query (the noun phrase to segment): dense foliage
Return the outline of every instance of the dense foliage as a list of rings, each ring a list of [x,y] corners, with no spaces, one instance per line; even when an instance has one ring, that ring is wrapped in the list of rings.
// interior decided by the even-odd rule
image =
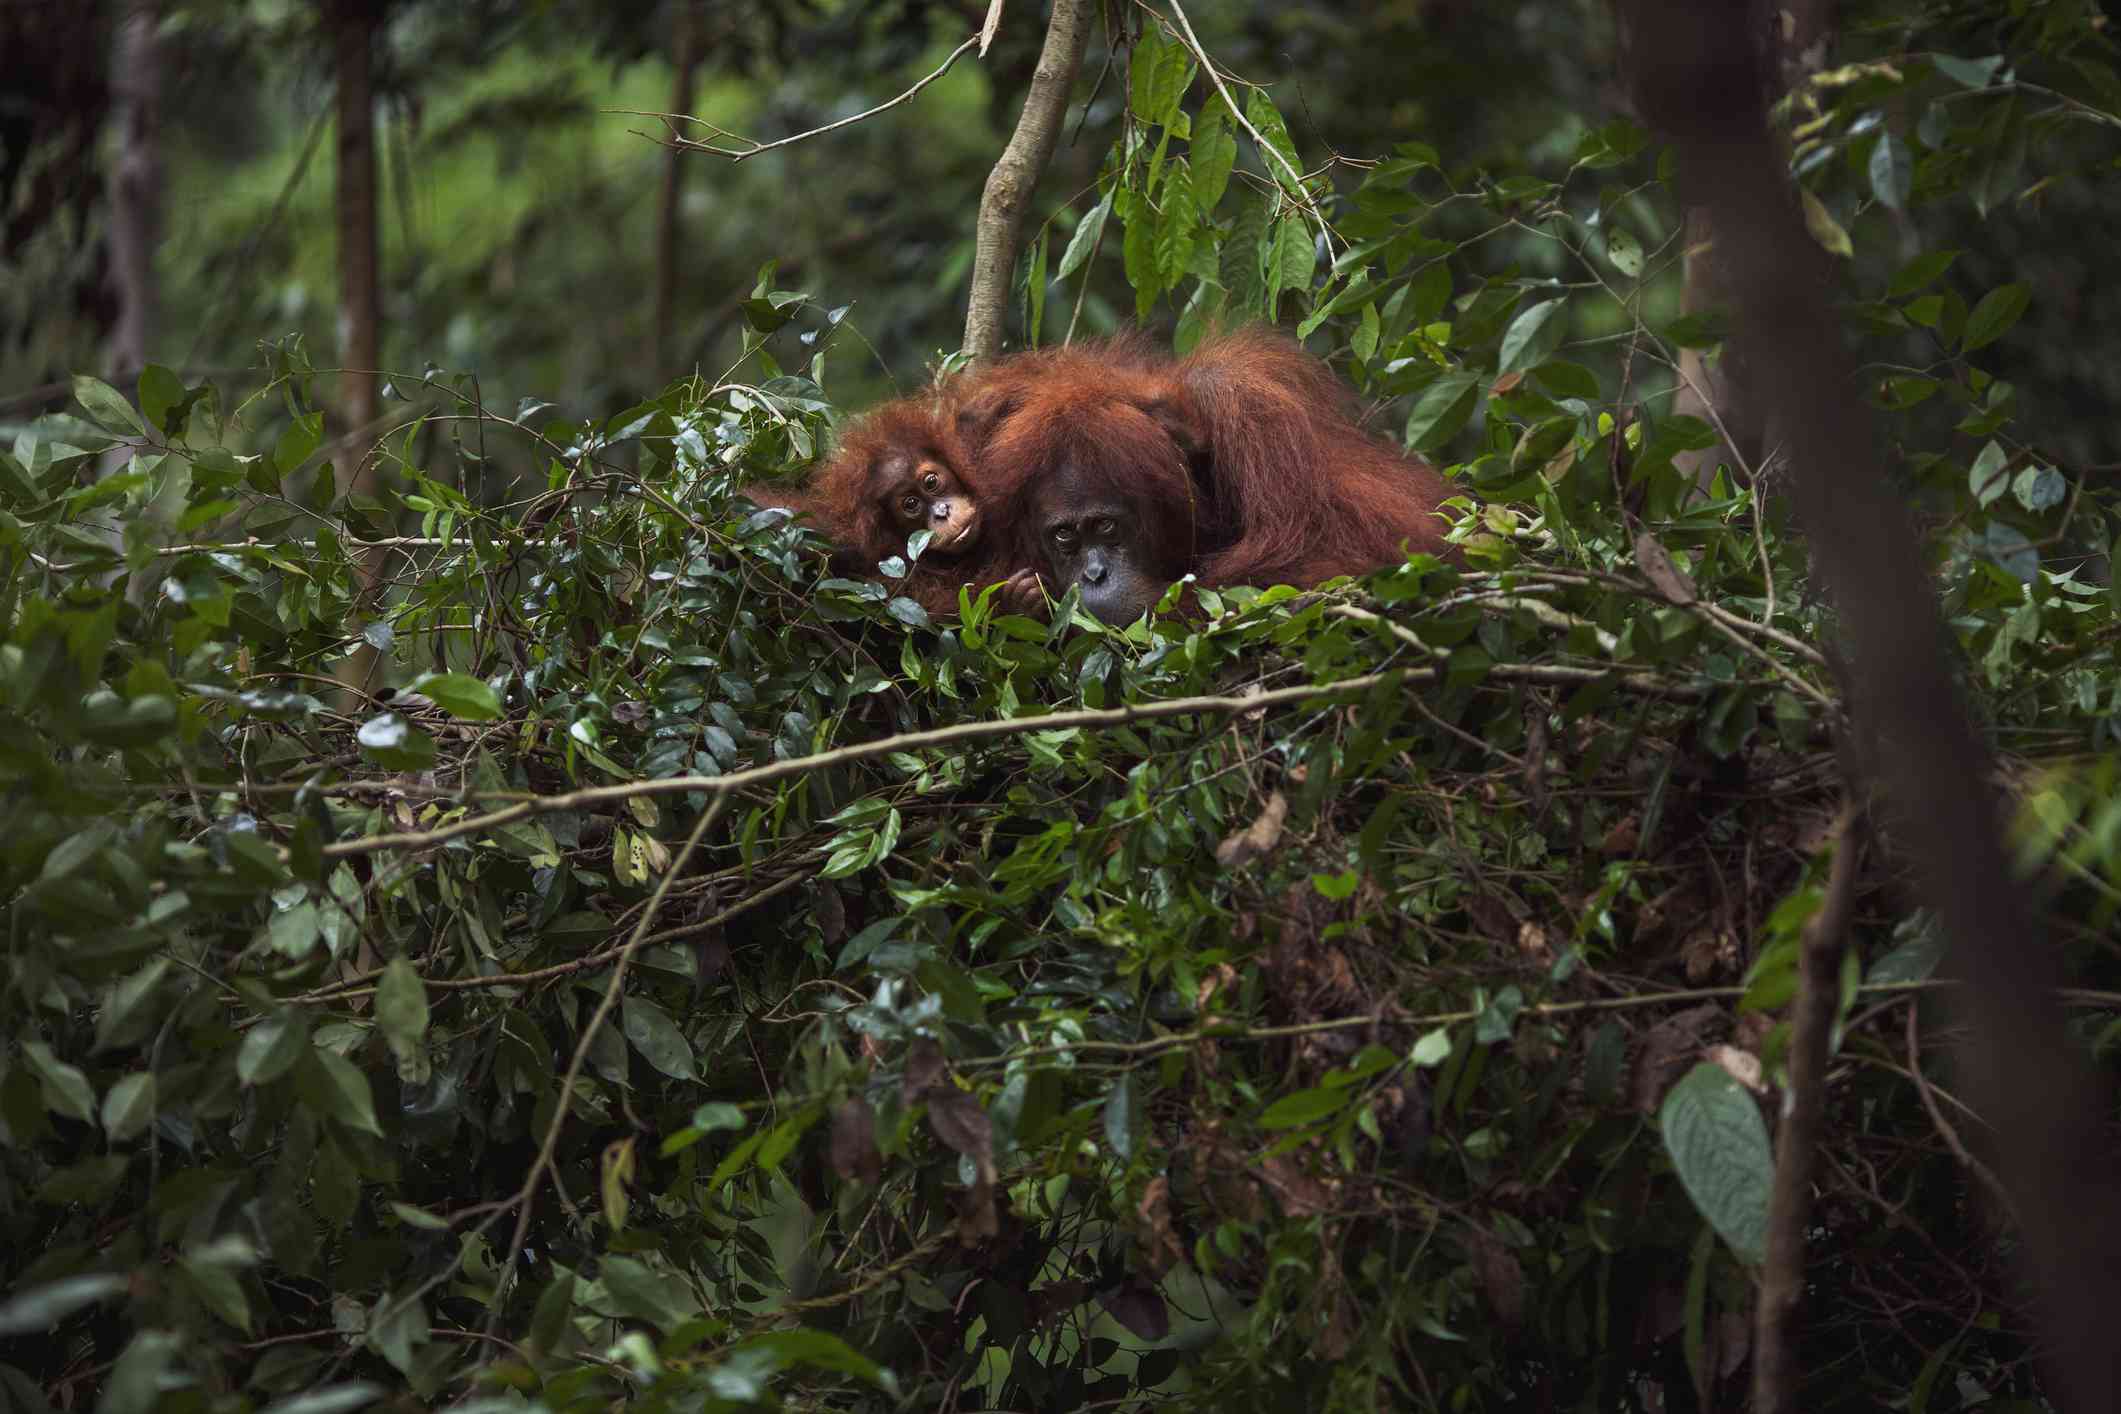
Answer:
[[[1742,1364],[1764,1203],[1780,1025],[1847,779],[1831,618],[1768,491],[1674,464],[1717,430],[1668,409],[1681,347],[1714,347],[1715,320],[1676,310],[1677,208],[1657,151],[1625,120],[1589,126],[1555,173],[1488,178],[1407,141],[1340,188],[1313,174],[1266,90],[1212,86],[1175,35],[1150,31],[1132,50],[1120,131],[1093,190],[1034,234],[1023,329],[1050,343],[1086,281],[1118,273],[1183,345],[1218,320],[1292,323],[1463,484],[1460,568],[1424,558],[1318,594],[1230,589],[1127,628],[996,615],[985,595],[942,624],[877,582],[823,578],[812,535],[734,495],[756,478],[799,474],[830,436],[829,366],[848,333],[836,299],[758,281],[742,365],[591,424],[485,404],[471,375],[394,378],[386,506],[341,497],[309,355],[287,339],[242,386],[146,370],[131,398],[93,379],[0,457],[7,969],[0,1009],[0,1399],[7,1407],[554,1408],[1334,1408],[1685,1408]],[[2093,161],[2055,127],[2121,108],[2105,41],[2027,22],[1992,59],[1908,45],[1817,77],[1791,105],[1793,157],[1820,240],[1849,254],[1850,312],[1907,493],[1926,513],[1967,690],[2006,756],[2021,849],[2087,987],[2109,986],[2121,857],[2111,499],[2040,444],[1991,368],[2032,299],[2023,282],[1970,283],[1928,232]],[[1949,1091],[1932,938],[1886,840],[1867,862],[1813,1246],[1816,1407],[2000,1408],[2035,1388],[1998,1222]],[[394,688],[344,695],[330,673],[362,642],[385,655]],[[2086,1043],[2105,1051],[2121,993],[2073,993]]]

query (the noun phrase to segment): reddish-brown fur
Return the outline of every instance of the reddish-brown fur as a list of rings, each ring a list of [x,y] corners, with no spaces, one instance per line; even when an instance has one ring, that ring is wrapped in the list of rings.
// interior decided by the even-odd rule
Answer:
[[[1212,337],[1182,360],[1159,358],[1136,340],[1041,351],[1006,361],[962,397],[962,448],[973,460],[984,496],[1019,534],[1018,559],[1039,564],[1039,546],[1023,537],[1025,497],[1065,469],[1123,498],[1152,524],[1167,564],[1194,571],[1206,585],[1287,583],[1306,587],[1339,575],[1363,573],[1403,559],[1402,547],[1455,557],[1435,510],[1455,489],[1427,465],[1363,431],[1350,393],[1324,364],[1272,330],[1248,329]]]
[[[974,506],[979,522],[975,543],[964,549],[933,543],[896,589],[935,613],[955,610],[960,584],[982,585],[1006,578],[1018,566],[1010,562],[1010,539],[981,494],[958,436],[956,410],[964,385],[953,383],[938,391],[886,403],[848,424],[833,455],[802,490],[764,485],[747,488],[746,495],[763,506],[781,507],[807,514],[814,525],[836,545],[832,563],[843,574],[873,576],[880,561],[907,553],[908,530],[894,522],[878,484],[880,469],[893,457],[909,457],[943,467]]]

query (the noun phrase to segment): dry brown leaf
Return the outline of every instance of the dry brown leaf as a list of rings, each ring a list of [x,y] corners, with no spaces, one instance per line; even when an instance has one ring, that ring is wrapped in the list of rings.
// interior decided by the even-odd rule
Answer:
[[[1272,792],[1257,818],[1247,827],[1233,833],[1219,844],[1216,851],[1216,862],[1225,869],[1236,869],[1271,852],[1280,842],[1288,809],[1287,800],[1280,790]]]
[[[1641,530],[1634,537],[1635,556],[1638,566],[1655,587],[1672,603],[1680,605],[1693,604],[1698,597],[1693,583],[1678,567],[1670,555],[1649,531]]]

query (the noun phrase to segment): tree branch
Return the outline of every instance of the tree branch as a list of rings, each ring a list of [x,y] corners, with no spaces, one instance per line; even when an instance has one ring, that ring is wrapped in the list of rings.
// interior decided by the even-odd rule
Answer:
[[[1816,1155],[1824,1125],[1829,1041],[1839,1006],[1840,982],[1861,851],[1856,811],[1846,807],[1832,835],[1834,852],[1824,898],[1803,931],[1799,959],[1799,985],[1792,1013],[1787,1085],[1775,1147],[1775,1168],[1768,1209],[1765,1259],[1756,1314],[1753,1414],[1781,1414],[1798,1408],[1799,1371],[1792,1335],[1805,1277],[1805,1235],[1809,1222]]]
[[[996,163],[985,186],[977,220],[974,263],[969,292],[963,350],[974,363],[994,358],[1002,350],[1008,294],[1020,246],[1026,208],[1052,156],[1087,42],[1092,6],[1089,0],[1055,0],[1045,41],[1014,133]]]
[[[763,143],[725,130],[708,121],[680,112],[667,113],[625,109],[607,109],[601,111],[631,116],[651,117],[663,122],[669,134],[664,144],[676,151],[697,151],[739,162],[768,151],[783,148],[854,125],[903,104],[946,74],[960,56],[980,43],[977,34],[961,43],[936,69],[898,95],[867,110],[813,129]],[[704,141],[679,136],[677,122],[695,123],[709,132],[710,138]],[[717,145],[722,143],[744,144],[740,147]]]

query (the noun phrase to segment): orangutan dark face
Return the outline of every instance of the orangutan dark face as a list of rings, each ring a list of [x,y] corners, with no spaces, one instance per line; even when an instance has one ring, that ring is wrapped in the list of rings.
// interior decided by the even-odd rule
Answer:
[[[1116,494],[1106,479],[1063,464],[1035,487],[1030,512],[1051,594],[1060,595],[1071,585],[1080,585],[1082,605],[1103,622],[1120,625],[1132,622],[1159,601],[1166,587],[1186,570],[1155,533],[1153,517]]]

